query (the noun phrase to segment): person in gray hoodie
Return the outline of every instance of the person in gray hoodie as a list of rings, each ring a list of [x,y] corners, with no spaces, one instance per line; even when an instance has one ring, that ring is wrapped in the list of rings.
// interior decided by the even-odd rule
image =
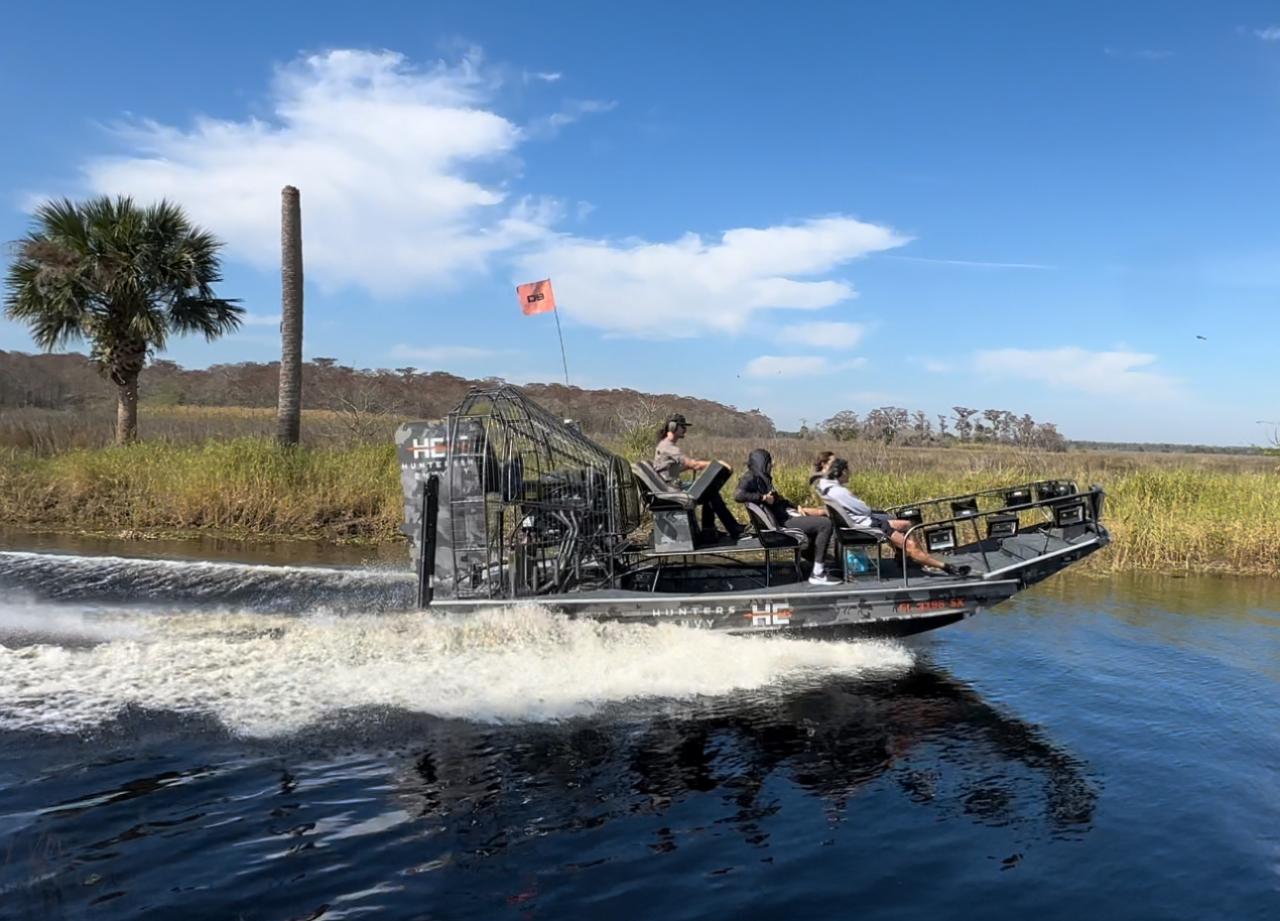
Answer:
[[[902,519],[894,519],[882,512],[874,511],[862,500],[850,492],[846,485],[849,473],[848,461],[837,457],[830,461],[823,476],[817,479],[815,489],[827,501],[836,505],[846,512],[850,525],[869,530],[879,531],[886,539],[921,565],[950,575],[962,577],[966,576],[972,571],[968,565],[957,565],[945,562],[931,555],[921,547],[914,536],[908,537],[907,532],[912,526],[912,522]]]

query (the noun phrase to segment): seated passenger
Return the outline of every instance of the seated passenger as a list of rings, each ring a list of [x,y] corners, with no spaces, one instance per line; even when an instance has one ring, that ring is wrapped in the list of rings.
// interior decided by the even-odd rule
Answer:
[[[832,524],[823,508],[800,507],[776,491],[771,477],[772,459],[768,451],[756,448],[749,455],[747,472],[741,479],[735,492],[735,500],[744,503],[749,502],[758,504],[779,528],[793,528],[804,532],[809,541],[807,556],[813,560],[812,574],[809,581],[815,584],[832,584],[839,581],[826,572],[824,563],[827,547],[832,531]]]
[[[957,565],[941,561],[920,547],[914,534],[908,538],[906,533],[912,526],[912,522],[902,519],[894,519],[883,513],[872,510],[864,501],[852,494],[846,486],[849,470],[848,462],[841,458],[834,458],[827,467],[825,474],[817,482],[817,491],[824,499],[838,506],[846,512],[849,523],[853,526],[879,532],[896,547],[904,551],[914,560],[924,566],[955,576],[964,577],[970,573],[971,567],[967,565]]]
[[[672,489],[686,489],[687,485],[681,482],[680,477],[685,470],[702,471],[711,465],[710,461],[693,459],[684,455],[678,443],[685,436],[690,425],[682,414],[674,414],[666,421],[660,433],[654,456],[653,467],[658,476]],[[702,500],[701,529],[709,540],[716,538],[715,519],[718,518],[731,538],[736,541],[745,535],[747,529],[735,520],[717,490]]]
[[[827,450],[818,453],[813,462],[813,469],[809,479],[810,487],[816,489],[816,482],[826,475],[827,468],[835,456],[834,452]]]

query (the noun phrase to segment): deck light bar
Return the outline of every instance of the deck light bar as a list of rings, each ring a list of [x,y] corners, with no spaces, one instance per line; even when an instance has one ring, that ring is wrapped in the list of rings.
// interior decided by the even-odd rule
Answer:
[[[925,531],[925,544],[930,553],[955,549],[956,545],[956,535],[955,528],[951,526],[942,526]]]

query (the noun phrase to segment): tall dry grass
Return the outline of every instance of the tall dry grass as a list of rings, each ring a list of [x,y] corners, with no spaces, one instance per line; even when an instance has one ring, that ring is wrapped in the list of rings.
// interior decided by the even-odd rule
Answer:
[[[154,441],[121,447],[75,450],[48,457],[13,449],[0,449],[0,513],[9,525],[82,531],[177,532],[203,531],[245,537],[351,539],[388,542],[397,538],[401,512],[395,451],[391,443],[322,448],[282,449],[267,438],[242,438],[183,445]]]
[[[130,446],[65,450],[0,449],[0,518],[10,526],[53,530],[146,533],[202,533],[276,539],[283,537],[390,542],[400,540],[401,501],[394,450],[388,438],[371,442],[335,436],[329,444],[312,442],[290,451],[261,436],[149,441]],[[1035,455],[1005,450],[903,450],[846,443],[832,446],[852,462],[852,489],[879,508],[1044,478],[1072,478],[1083,486],[1098,482],[1108,493],[1105,520],[1115,539],[1112,548],[1091,558],[1091,567],[1110,571],[1220,572],[1280,575],[1280,476],[1274,459],[1248,456],[1134,454],[1097,452]],[[808,485],[809,457],[818,444],[789,438],[768,444],[776,459],[775,479],[781,492],[804,504],[819,504]],[[751,445],[743,440],[689,442],[693,456],[720,456],[740,467]],[[246,424],[244,411],[230,411],[234,425]],[[274,414],[265,410],[252,424],[269,423]],[[205,423],[214,415],[202,410],[193,416]]]

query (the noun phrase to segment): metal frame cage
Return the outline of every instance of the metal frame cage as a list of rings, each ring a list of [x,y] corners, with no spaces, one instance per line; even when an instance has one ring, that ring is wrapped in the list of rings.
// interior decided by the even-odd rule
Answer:
[[[613,586],[625,565],[626,536],[639,526],[641,515],[638,495],[627,463],[582,434],[574,425],[560,420],[510,386],[471,390],[448,418],[448,497],[455,594],[459,597],[513,598]]]

